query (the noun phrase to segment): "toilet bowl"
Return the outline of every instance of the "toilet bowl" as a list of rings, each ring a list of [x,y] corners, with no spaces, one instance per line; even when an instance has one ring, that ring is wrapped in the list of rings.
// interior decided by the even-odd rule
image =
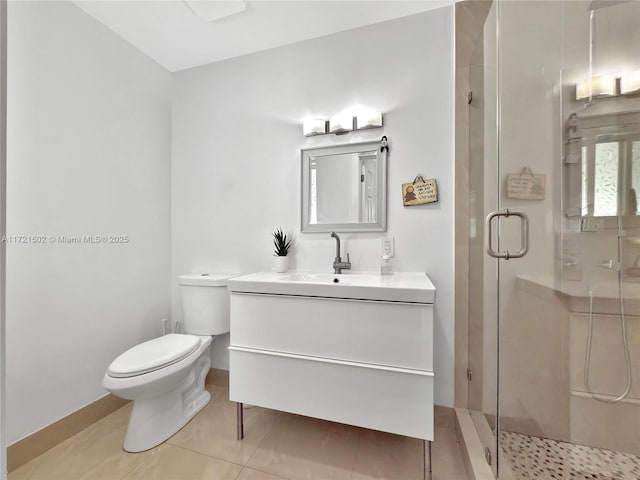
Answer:
[[[139,452],[155,447],[174,434],[210,402],[211,395],[203,386],[211,365],[210,348],[214,336],[229,332],[229,299],[225,284],[230,275],[191,274],[179,276],[183,303],[185,334],[168,334],[137,345],[126,351],[112,362],[103,378],[102,385],[114,395],[134,401],[133,407],[123,447],[127,452]]]

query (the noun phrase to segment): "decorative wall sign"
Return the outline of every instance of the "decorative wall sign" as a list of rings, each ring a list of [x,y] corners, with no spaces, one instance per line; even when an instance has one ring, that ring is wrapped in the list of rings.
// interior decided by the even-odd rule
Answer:
[[[439,201],[438,200],[438,196],[436,179],[429,179],[425,180],[419,173],[412,182],[402,184],[403,206],[409,206],[432,203]]]
[[[545,197],[546,181],[546,176],[542,174],[534,174],[529,167],[524,167],[520,174],[509,174],[507,178],[507,197],[513,199],[536,200],[543,200]]]

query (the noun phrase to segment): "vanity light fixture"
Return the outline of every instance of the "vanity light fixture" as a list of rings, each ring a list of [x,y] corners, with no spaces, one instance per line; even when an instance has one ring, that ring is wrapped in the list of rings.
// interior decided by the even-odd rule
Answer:
[[[356,130],[366,130],[370,128],[378,128],[382,127],[382,112],[374,112],[370,110],[358,110],[358,114],[346,113],[342,113],[333,116],[329,121],[322,118],[306,118],[302,124],[302,132],[305,137],[311,137],[315,135],[323,135],[329,133],[334,133],[338,135]]]
[[[640,70],[636,70],[620,77],[620,91],[621,95],[627,95],[631,94],[640,93]]]
[[[383,126],[383,116],[381,112],[376,112],[368,110],[359,110],[356,116],[349,112],[344,114],[344,112],[334,116],[327,120],[320,118],[308,118],[303,121],[303,133],[306,137],[331,133],[334,134],[342,134],[357,130],[362,130],[374,128],[379,128]]]
[[[308,137],[309,136],[322,135],[327,133],[327,122],[325,119],[313,118],[311,119],[306,119],[303,123],[303,132],[304,136]]]
[[[359,113],[356,118],[356,126],[358,130],[365,129],[382,127],[382,112],[377,112],[368,111]]]
[[[329,122],[329,129],[330,133],[339,134],[343,134],[353,130],[354,128],[353,120],[354,118],[352,115],[343,113],[332,117]]]
[[[590,81],[588,79],[576,83],[576,100],[586,99],[590,97],[597,97],[612,96],[616,95],[616,78],[612,76],[604,75],[592,77]]]

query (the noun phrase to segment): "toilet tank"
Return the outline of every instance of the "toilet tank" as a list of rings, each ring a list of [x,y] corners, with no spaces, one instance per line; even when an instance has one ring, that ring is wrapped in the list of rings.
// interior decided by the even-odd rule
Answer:
[[[229,332],[230,328],[229,301],[229,294],[227,290],[227,280],[234,276],[227,274],[206,274],[187,274],[179,276],[179,281],[182,301],[183,319],[183,328],[186,333],[200,335],[221,335]]]

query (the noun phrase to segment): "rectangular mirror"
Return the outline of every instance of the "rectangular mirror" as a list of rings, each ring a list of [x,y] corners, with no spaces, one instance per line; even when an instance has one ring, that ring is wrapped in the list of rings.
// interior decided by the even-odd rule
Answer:
[[[301,201],[302,221],[301,228],[302,232],[353,232],[386,231],[386,198],[387,152],[380,152],[380,143],[376,141],[366,142],[319,148],[305,149],[301,151],[302,168]]]
[[[608,217],[620,215],[639,215],[637,196],[640,192],[640,112],[625,112],[614,114],[599,115],[577,118],[576,122],[580,135],[573,149],[580,160],[582,185],[581,192],[581,216]]]

